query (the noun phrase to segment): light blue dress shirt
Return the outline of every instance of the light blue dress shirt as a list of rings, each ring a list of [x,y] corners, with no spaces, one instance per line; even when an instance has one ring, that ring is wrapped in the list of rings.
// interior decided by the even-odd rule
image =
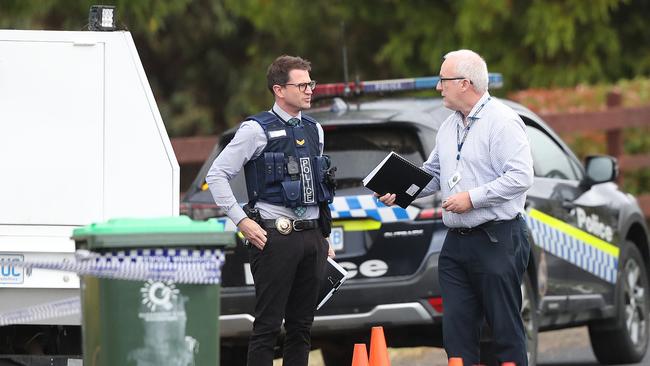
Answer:
[[[468,191],[474,208],[462,215],[443,210],[443,222],[448,227],[473,227],[492,220],[508,220],[513,218],[519,213],[523,213],[527,191],[533,183],[533,164],[529,142],[523,121],[513,110],[486,92],[469,113],[468,122],[470,128],[460,154],[460,159],[456,160],[458,150],[457,141],[463,138],[464,131],[463,115],[459,112],[452,114],[443,122],[436,136],[436,144],[427,161],[423,164],[423,168],[435,177],[423,190],[419,196],[425,196],[441,190],[443,200],[456,193]],[[448,182],[457,171],[462,178],[451,189]]]
[[[262,127],[256,121],[248,120],[243,122],[231,141],[217,157],[212,164],[206,176],[206,180],[216,204],[225,209],[228,217],[237,225],[246,215],[234,196],[229,181],[236,176],[247,162],[260,156],[267,144],[267,138]],[[259,200],[255,206],[260,212],[262,219],[273,219],[283,216],[294,219],[298,219],[293,209],[264,202]],[[270,112],[274,112],[285,121],[291,118],[301,118],[301,112],[296,116],[292,116],[275,104]],[[318,218],[319,214],[318,206],[308,206],[306,213],[299,219],[313,219]],[[322,155],[324,135],[321,125],[317,124],[319,139],[319,149]]]

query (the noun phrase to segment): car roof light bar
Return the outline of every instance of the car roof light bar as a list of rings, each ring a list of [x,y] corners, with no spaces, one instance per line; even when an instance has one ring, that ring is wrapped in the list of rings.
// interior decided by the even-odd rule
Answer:
[[[409,78],[401,79],[392,79],[368,81],[352,82],[347,83],[339,83],[319,84],[313,92],[314,97],[321,98],[333,97],[390,92],[407,91],[430,89],[434,89],[439,81],[439,76],[432,76],[430,77]],[[489,73],[489,86],[492,90],[503,86],[503,76],[499,73]]]

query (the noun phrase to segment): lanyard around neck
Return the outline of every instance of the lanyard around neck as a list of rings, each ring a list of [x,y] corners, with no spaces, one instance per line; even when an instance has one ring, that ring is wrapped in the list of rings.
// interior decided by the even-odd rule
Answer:
[[[461,154],[462,149],[468,134],[471,127],[475,121],[477,115],[491,99],[489,96],[479,107],[476,111],[473,116],[467,118],[470,120],[467,126],[463,129],[464,133],[461,141],[460,136],[460,130],[458,125],[456,125],[457,129],[457,146],[456,165],[457,167],[459,162]]]

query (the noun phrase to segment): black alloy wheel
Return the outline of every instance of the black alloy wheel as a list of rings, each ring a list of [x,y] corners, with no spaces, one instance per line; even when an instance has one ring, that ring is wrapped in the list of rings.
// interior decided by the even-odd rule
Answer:
[[[521,314],[524,325],[527,343],[528,366],[535,366],[537,359],[538,336],[539,316],[536,298],[529,275],[526,275],[521,286],[522,296],[522,303]]]
[[[642,256],[633,242],[625,241],[620,251],[618,275],[616,289],[616,310],[617,316],[613,319],[607,321],[590,324],[589,331],[593,351],[600,363],[607,364],[634,363],[639,362],[645,355],[647,349],[649,336],[648,319],[649,306],[648,301],[648,280],[646,268]]]

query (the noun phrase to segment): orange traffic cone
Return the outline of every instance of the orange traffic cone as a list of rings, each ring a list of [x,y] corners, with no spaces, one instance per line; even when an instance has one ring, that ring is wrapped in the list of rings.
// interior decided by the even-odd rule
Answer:
[[[383,330],[384,327],[378,326],[376,327],[372,327],[371,336],[370,349],[370,353],[369,366],[390,366],[390,362],[387,348]]]
[[[352,361],[352,366],[369,366],[368,354],[366,348],[366,344],[361,343],[363,344],[355,344],[354,347],[354,351]]]
[[[458,357],[452,357],[448,359],[448,366],[463,366],[463,362],[462,358]]]

